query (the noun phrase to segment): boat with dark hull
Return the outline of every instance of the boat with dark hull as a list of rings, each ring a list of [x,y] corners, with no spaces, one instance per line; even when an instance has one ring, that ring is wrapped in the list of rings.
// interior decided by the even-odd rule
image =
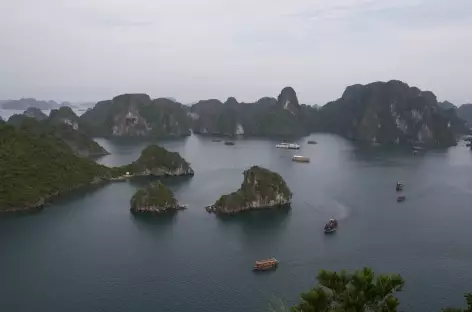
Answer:
[[[267,259],[259,261],[256,261],[254,267],[253,266],[253,271],[266,271],[276,269],[278,265],[278,260],[272,257],[272,258]]]
[[[328,234],[336,232],[338,226],[338,222],[334,219],[330,219],[326,225],[325,224],[324,231],[327,235]]]

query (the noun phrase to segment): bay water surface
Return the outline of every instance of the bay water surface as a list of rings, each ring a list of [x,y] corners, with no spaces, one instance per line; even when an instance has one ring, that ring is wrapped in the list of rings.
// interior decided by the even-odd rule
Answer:
[[[180,202],[190,207],[174,215],[146,218],[134,217],[129,211],[129,202],[136,189],[145,185],[145,180],[110,184],[94,190],[76,192],[53,203],[38,213],[0,218],[0,311],[59,311],[147,311],[216,312],[267,311],[270,303],[283,301],[288,307],[298,302],[300,293],[315,285],[317,272],[322,269],[351,270],[369,266],[379,273],[400,273],[406,280],[405,290],[399,295],[403,311],[437,311],[449,305],[463,306],[463,292],[472,291],[472,155],[462,141],[457,147],[412,155],[411,151],[360,148],[336,135],[316,134],[298,141],[302,146],[300,151],[275,149],[276,140],[238,139],[235,146],[225,146],[206,137],[192,136],[182,140],[157,142],[169,150],[178,152],[191,163],[196,175],[191,178],[167,178],[161,180],[172,189]],[[281,174],[294,194],[292,209],[245,213],[238,216],[221,218],[206,212],[204,206],[211,204],[223,194],[236,190],[242,182],[242,171],[253,165],[260,165]],[[150,142],[98,140],[112,154],[97,161],[110,166],[126,164],[137,159],[141,151]],[[251,269],[254,261],[274,256],[280,261],[279,269],[255,275]],[[323,226],[330,217],[339,218],[340,228],[334,235],[324,235]],[[406,202],[396,203],[396,181],[405,182]],[[293,154],[309,155],[311,162],[307,164],[291,162]],[[318,145],[306,145],[308,139],[318,140]]]

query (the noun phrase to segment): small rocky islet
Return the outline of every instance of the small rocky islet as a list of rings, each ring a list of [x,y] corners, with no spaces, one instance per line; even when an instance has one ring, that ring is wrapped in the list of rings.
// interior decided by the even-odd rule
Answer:
[[[175,212],[186,208],[185,206],[178,203],[174,196],[173,192],[169,189],[161,182],[157,181],[150,184],[148,187],[140,189],[135,193],[130,202],[130,211],[134,214],[159,214]]]
[[[208,212],[225,215],[238,213],[251,210],[264,209],[290,206],[292,193],[282,177],[277,173],[258,166],[254,166],[243,172],[243,181],[240,188],[233,193],[221,196],[213,205],[205,207]]]

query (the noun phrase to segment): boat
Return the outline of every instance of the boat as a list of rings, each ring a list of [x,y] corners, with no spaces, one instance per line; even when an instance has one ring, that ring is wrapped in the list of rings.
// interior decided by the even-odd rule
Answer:
[[[416,145],[412,147],[414,151],[415,150],[420,151],[424,151],[425,149],[425,148],[421,146]]]
[[[309,157],[305,156],[298,155],[294,155],[292,158],[292,161],[299,162],[306,162],[304,163],[310,162],[310,161]]]
[[[313,140],[309,140],[308,142],[307,140],[307,144],[317,144],[317,142]]]
[[[396,191],[398,192],[402,191],[404,186],[403,183],[397,182],[396,187]]]
[[[406,197],[404,196],[398,196],[397,198],[397,202],[401,202],[405,201]]]
[[[178,204],[178,209],[180,210],[184,210],[188,208],[188,205],[186,204]]]
[[[289,143],[283,142],[278,144],[277,143],[276,148],[293,149],[300,149],[300,145],[293,143]]]
[[[231,146],[236,144],[232,141],[225,141],[224,144],[226,145],[230,145]]]
[[[338,224],[336,220],[334,219],[330,219],[326,225],[325,224],[324,231],[326,234],[333,233],[337,230]]]
[[[256,261],[254,267],[253,266],[253,271],[265,271],[277,268],[278,264],[278,260],[272,257],[272,258],[267,259],[258,261]]]

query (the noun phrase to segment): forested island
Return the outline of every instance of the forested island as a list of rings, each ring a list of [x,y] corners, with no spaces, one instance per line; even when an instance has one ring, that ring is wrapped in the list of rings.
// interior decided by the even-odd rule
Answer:
[[[130,202],[130,211],[133,213],[139,213],[154,214],[171,213],[183,209],[183,206],[178,203],[174,196],[173,192],[169,189],[162,183],[158,180],[157,182],[151,183],[148,187],[140,189],[135,193]]]
[[[120,167],[110,168],[99,164],[88,158],[79,156],[56,132],[34,134],[29,127],[16,127],[3,123],[0,127],[0,181],[0,212],[10,212],[23,211],[42,207],[44,203],[58,196],[88,185],[103,183],[114,180],[127,173],[131,176],[138,175],[190,175],[194,173],[189,164],[177,153],[171,153],[160,147],[154,146],[144,150],[139,159],[132,164]]]

